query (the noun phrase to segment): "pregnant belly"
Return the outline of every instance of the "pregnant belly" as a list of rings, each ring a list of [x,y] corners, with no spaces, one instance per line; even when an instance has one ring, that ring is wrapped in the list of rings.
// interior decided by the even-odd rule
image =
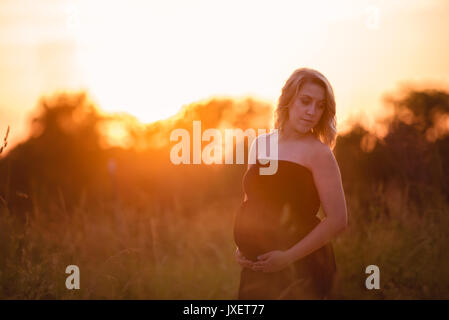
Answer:
[[[292,215],[290,219],[283,217],[283,211],[263,204],[254,203],[247,201],[242,203],[237,212],[234,225],[234,239],[237,245],[244,256],[249,259],[255,261],[258,255],[274,250],[286,250],[303,238],[319,222],[318,218],[306,219],[302,219],[298,222],[297,216]]]

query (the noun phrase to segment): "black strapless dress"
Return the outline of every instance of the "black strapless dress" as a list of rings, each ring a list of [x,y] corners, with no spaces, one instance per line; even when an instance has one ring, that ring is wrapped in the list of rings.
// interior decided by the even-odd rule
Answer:
[[[309,233],[321,220],[316,216],[320,206],[320,200],[315,185],[312,173],[308,168],[292,161],[278,160],[278,171],[273,175],[259,175],[259,168],[268,165],[263,165],[258,162],[247,171],[243,179],[243,187],[248,199],[241,204],[236,214],[234,228],[234,239],[242,254],[251,261],[256,261],[258,255],[274,250],[285,250],[291,247]],[[332,247],[330,243],[305,257],[293,263],[288,267],[278,272],[264,272],[243,268],[241,274],[238,299],[321,299],[326,297],[331,289],[336,270],[336,266]]]

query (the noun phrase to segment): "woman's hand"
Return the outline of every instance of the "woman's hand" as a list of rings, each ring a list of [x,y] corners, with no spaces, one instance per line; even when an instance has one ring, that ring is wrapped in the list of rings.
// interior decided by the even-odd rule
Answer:
[[[247,259],[243,256],[239,250],[239,248],[237,248],[235,253],[235,257],[237,261],[242,267],[251,268],[253,267],[253,263],[252,261]]]
[[[255,271],[270,272],[274,272],[279,271],[285,268],[292,262],[290,257],[286,251],[276,250],[258,256],[258,261],[253,263],[253,268],[251,269]]]

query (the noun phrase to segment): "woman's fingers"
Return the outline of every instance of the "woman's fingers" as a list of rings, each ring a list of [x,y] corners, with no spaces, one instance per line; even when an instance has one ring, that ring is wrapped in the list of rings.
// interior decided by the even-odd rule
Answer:
[[[236,250],[236,256],[238,257],[242,257],[242,255],[238,247]]]
[[[250,262],[245,262],[245,263],[241,265],[247,268],[252,268],[252,263]]]
[[[238,263],[240,264],[244,263],[244,259],[242,258],[244,258],[241,254],[238,248],[237,249],[235,253],[235,257]]]
[[[244,267],[251,268],[252,268],[253,262],[249,260],[241,254],[240,250],[237,247],[236,254],[236,259],[239,264]]]
[[[243,265],[247,265],[251,262],[244,257],[242,257],[238,259],[239,263]]]

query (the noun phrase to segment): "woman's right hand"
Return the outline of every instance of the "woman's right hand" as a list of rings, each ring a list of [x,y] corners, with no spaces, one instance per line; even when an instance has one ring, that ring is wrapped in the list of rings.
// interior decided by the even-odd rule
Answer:
[[[253,262],[250,260],[249,260],[242,255],[239,249],[240,248],[237,248],[235,254],[236,261],[243,267],[250,268],[250,270],[253,266]]]

